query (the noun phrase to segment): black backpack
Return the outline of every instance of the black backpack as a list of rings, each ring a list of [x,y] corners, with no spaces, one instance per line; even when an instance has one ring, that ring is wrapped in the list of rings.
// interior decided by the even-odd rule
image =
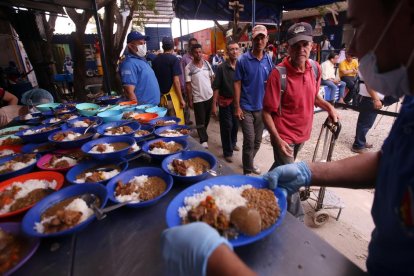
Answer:
[[[281,87],[280,96],[279,111],[279,115],[281,115],[282,101],[283,94],[285,93],[287,86],[287,74],[286,67],[278,65],[278,66],[274,67],[278,70],[280,77],[280,81]],[[309,61],[311,65],[313,70],[312,70],[316,81],[319,77],[319,73],[316,61],[309,59]]]

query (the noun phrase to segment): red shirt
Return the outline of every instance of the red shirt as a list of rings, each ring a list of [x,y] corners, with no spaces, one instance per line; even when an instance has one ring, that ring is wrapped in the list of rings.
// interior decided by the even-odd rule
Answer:
[[[321,78],[321,69],[318,63],[319,78],[316,82],[312,67],[309,61],[306,62],[306,67],[305,72],[300,72],[290,64],[287,57],[278,65],[286,67],[287,76],[286,85],[286,90],[282,97],[281,114],[279,113],[280,93],[281,88],[280,81],[279,71],[275,68],[269,76],[263,102],[263,109],[267,112],[271,114],[276,128],[280,136],[285,142],[297,144],[307,141],[310,137],[312,127],[315,98],[319,90]]]

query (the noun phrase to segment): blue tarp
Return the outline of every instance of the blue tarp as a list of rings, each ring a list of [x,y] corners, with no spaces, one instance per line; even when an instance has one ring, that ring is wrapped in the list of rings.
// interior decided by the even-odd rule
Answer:
[[[175,9],[176,17],[181,19],[218,20],[230,21],[233,20],[233,10],[229,10],[229,0],[175,0]],[[302,9],[325,5],[342,1],[334,0],[260,0],[256,0],[256,21],[259,22],[277,23],[282,10],[289,10]],[[239,3],[244,4],[244,12],[240,12],[240,21],[252,21],[252,0],[239,0]]]

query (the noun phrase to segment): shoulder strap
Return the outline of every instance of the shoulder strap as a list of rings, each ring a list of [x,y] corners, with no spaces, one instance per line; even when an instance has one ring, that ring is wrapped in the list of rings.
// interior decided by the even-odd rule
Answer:
[[[275,67],[278,71],[279,73],[279,77],[281,88],[280,95],[279,108],[279,115],[282,115],[282,98],[284,93],[285,93],[287,85],[287,74],[286,67],[279,65]]]
[[[317,66],[316,61],[315,61],[311,59],[309,59],[309,61],[312,67],[314,76],[316,81],[318,80],[319,76],[319,71]]]

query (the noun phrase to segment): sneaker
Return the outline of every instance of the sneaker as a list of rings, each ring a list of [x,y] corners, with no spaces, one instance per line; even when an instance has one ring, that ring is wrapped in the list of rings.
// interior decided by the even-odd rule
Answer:
[[[263,131],[262,138],[268,137],[266,136],[270,136],[270,135],[267,129],[266,129]]]
[[[201,142],[201,146],[206,149],[208,149],[208,143],[207,142],[203,142],[202,144]]]
[[[373,148],[373,144],[367,143],[365,143],[365,148],[369,149]]]
[[[253,173],[259,175],[261,174],[261,171],[259,167],[255,166],[253,168]]]
[[[226,162],[231,163],[233,162],[232,157],[233,156],[225,156],[224,158]]]
[[[234,151],[240,151],[240,149],[236,144],[233,148]]]
[[[352,152],[360,154],[365,152],[368,150],[365,148],[356,148],[352,147],[351,150]]]

